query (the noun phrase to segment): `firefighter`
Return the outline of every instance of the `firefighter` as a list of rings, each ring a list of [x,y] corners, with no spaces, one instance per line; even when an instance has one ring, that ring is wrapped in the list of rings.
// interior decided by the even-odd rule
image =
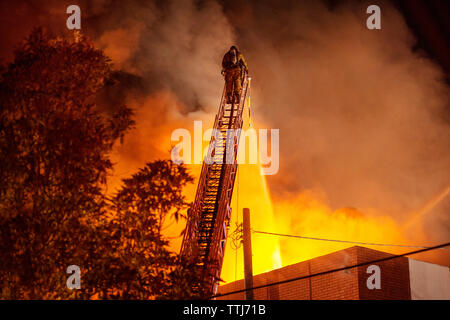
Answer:
[[[239,103],[239,98],[241,93],[242,87],[242,72],[244,71],[248,73],[247,65],[243,56],[238,50],[236,46],[232,46],[228,52],[224,56],[222,62],[222,75],[225,75],[226,89],[226,95],[227,103],[229,104],[233,103],[233,98],[235,103]]]

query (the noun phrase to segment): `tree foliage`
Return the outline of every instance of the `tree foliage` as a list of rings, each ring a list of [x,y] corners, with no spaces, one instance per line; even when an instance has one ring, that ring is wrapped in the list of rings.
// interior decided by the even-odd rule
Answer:
[[[114,197],[111,204],[112,211],[116,213],[111,222],[114,235],[119,246],[116,250],[124,260],[128,262],[134,274],[134,279],[128,283],[125,292],[126,297],[151,298],[169,289],[173,284],[169,275],[170,271],[177,267],[176,256],[169,251],[167,247],[169,243],[161,234],[166,216],[187,208],[188,204],[182,194],[182,190],[185,185],[193,180],[184,166],[176,165],[169,161],[156,161],[146,165],[130,178],[123,180],[124,185]]]
[[[105,192],[106,177],[112,169],[109,154],[113,146],[133,126],[132,111],[126,106],[116,107],[117,113],[108,116],[96,109],[95,98],[111,74],[110,60],[81,35],[73,40],[55,38],[41,29],[35,29],[15,53],[14,61],[2,69],[0,80],[0,298],[7,299],[101,298],[129,298],[144,299],[167,296],[166,289],[176,285],[188,287],[189,280],[179,274],[184,267],[176,255],[168,250],[168,243],[161,232],[167,215],[172,214],[178,216],[188,205],[181,189],[193,179],[183,166],[164,161],[151,162],[129,179],[124,180],[124,185],[112,199],[107,198]],[[73,264],[81,267],[82,290],[69,290],[66,286],[66,268]]]

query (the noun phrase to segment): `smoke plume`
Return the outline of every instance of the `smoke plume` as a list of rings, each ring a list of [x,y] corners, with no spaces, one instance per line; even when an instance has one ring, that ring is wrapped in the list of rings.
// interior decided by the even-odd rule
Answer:
[[[232,1],[104,1],[78,1],[82,11],[82,31],[91,37],[110,57],[118,70],[118,84],[108,89],[103,98],[121,99],[137,111],[137,127],[115,151],[116,178],[125,176],[152,159],[170,157],[170,131],[180,127],[191,129],[193,120],[202,120],[211,125],[218,105],[223,83],[220,73],[222,56],[232,44],[236,44],[246,57],[252,79],[253,122],[260,128],[280,128],[280,172],[267,179],[277,217],[293,225],[305,221],[305,217],[296,216],[295,203],[306,193],[319,192],[331,215],[339,208],[352,207],[372,216],[387,215],[400,225],[405,223],[450,185],[450,152],[449,93],[441,68],[422,52],[415,50],[416,40],[399,12],[390,2],[378,1],[382,14],[382,30],[367,30],[366,25],[368,2],[344,1],[273,1],[263,0],[250,2]],[[10,59],[13,45],[27,34],[33,25],[43,25],[58,33],[65,34],[65,10],[69,1],[50,1],[43,5],[37,1],[1,3],[1,33],[3,44],[0,55],[5,60]],[[449,208],[450,201],[447,196],[420,218],[425,238],[417,239],[411,231],[408,236],[411,241],[430,244],[447,241],[450,234]],[[280,208],[291,202],[291,208],[277,214],[277,202]]]

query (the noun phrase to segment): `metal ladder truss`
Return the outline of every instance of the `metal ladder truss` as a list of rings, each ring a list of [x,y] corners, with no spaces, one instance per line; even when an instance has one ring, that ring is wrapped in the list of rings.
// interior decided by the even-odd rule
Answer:
[[[213,132],[206,157],[203,162],[201,173],[194,203],[190,210],[186,228],[181,248],[181,256],[188,258],[197,257],[197,263],[202,271],[202,277],[207,286],[207,291],[211,294],[216,293],[221,272],[231,215],[230,207],[237,167],[236,159],[243,122],[242,116],[245,102],[248,91],[248,80],[247,73],[242,74],[242,90],[238,103],[227,104],[224,87],[219,109],[214,122]]]

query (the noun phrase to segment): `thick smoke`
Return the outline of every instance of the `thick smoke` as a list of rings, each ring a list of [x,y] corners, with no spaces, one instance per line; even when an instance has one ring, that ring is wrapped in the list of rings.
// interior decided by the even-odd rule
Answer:
[[[450,184],[450,129],[448,121],[449,91],[444,83],[441,69],[421,53],[413,50],[415,40],[400,14],[388,3],[381,4],[382,16],[382,31],[371,31],[366,28],[366,9],[369,3],[357,4],[350,2],[332,7],[317,1],[292,2],[285,6],[265,1],[260,1],[242,11],[234,9],[232,15],[237,17],[238,38],[244,48],[253,78],[254,92],[253,101],[258,119],[269,127],[280,128],[281,153],[279,174],[268,179],[275,198],[289,198],[307,189],[325,190],[331,208],[355,207],[391,215],[401,224]],[[448,197],[428,212],[427,243],[449,240],[450,228],[446,207],[449,203]]]
[[[450,184],[450,159],[449,92],[440,68],[419,51],[413,50],[416,41],[401,15],[389,2],[379,2],[382,13],[382,30],[367,30],[366,23],[368,2],[300,1],[230,1],[104,1],[80,1],[83,17],[82,28],[110,57],[123,74],[118,87],[111,88],[109,95],[120,95],[137,113],[137,128],[116,151],[115,157],[120,173],[129,171],[156,157],[169,157],[171,130],[182,126],[191,129],[193,119],[211,119],[218,105],[223,83],[220,74],[220,59],[231,44],[236,43],[245,55],[253,81],[254,121],[258,127],[280,128],[280,172],[268,179],[274,202],[286,201],[309,189],[319,190],[326,195],[329,206],[334,209],[351,206],[376,213],[388,214],[400,223],[404,223]],[[53,0],[43,6],[37,1],[22,1],[21,5],[1,3],[3,48],[0,57],[10,58],[13,41],[25,36],[32,25],[43,24],[58,32],[64,32],[67,2]],[[425,214],[424,226],[428,243],[447,241],[450,233],[448,214],[449,201],[448,197]],[[4,30],[16,30],[13,38]]]

